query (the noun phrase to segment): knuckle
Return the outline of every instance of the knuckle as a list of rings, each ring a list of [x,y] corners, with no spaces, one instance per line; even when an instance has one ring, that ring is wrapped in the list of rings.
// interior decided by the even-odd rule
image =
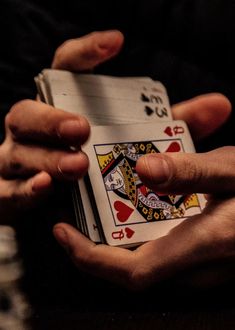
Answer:
[[[71,48],[73,45],[75,41],[75,39],[70,39],[68,40],[67,40],[61,45],[57,48],[54,55],[54,59],[53,62],[55,63],[55,67],[57,67],[59,68],[67,65],[68,63],[67,54],[67,50]]]
[[[35,103],[35,101],[28,99],[23,99],[25,100],[21,100],[17,102],[11,107],[10,112],[10,113],[14,114],[16,113],[17,115],[19,111],[21,111]]]
[[[13,152],[12,155],[11,159],[9,161],[8,165],[9,173],[13,173],[15,174],[21,172],[22,168],[22,166],[20,158],[17,153],[18,152]]]
[[[43,150],[41,154],[38,154],[38,158],[39,160],[36,166],[38,170],[44,170],[54,177],[56,177],[60,179],[65,179],[66,175],[61,168],[60,163],[63,158],[66,154],[62,152],[58,151]]]
[[[173,171],[173,174],[170,181],[171,181],[171,185],[178,186],[183,180],[186,185],[192,185],[192,183],[197,184],[201,182],[203,174],[202,168],[194,161],[190,158],[185,157],[182,162],[175,167]]]
[[[4,160],[5,159],[2,164],[1,173],[3,177],[7,178],[13,176],[22,172],[22,163],[21,154],[18,149],[18,145],[14,143],[8,143],[7,147],[6,145],[5,147],[5,151],[3,151],[0,155],[0,160],[2,156]]]
[[[202,171],[201,169],[196,163],[189,160],[186,160],[185,163],[185,173],[187,173],[187,178],[188,176],[189,181],[192,181],[196,183],[200,182],[202,177]]]
[[[8,128],[14,136],[17,136],[19,131],[19,118],[22,117],[22,113],[26,111],[31,107],[34,102],[34,101],[26,99],[27,100],[23,100],[19,101],[13,105],[8,113],[5,118],[5,125],[6,129]]]

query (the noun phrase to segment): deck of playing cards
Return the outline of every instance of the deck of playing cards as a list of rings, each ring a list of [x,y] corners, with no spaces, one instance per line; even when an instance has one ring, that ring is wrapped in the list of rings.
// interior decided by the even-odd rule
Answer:
[[[92,126],[90,138],[82,148],[88,154],[90,165],[87,176],[77,182],[73,186],[72,193],[78,229],[96,243],[102,242],[114,246],[131,247],[167,234],[169,230],[187,218],[201,212],[205,205],[205,199],[202,194],[180,195],[159,195],[142,184],[136,171],[136,162],[142,156],[149,153],[174,152],[195,152],[192,140],[185,123],[181,121],[176,121],[172,119],[171,111],[166,89],[160,82],[154,81],[148,77],[116,77],[88,74],[76,74],[64,71],[46,69],[35,78],[41,99],[47,103],[70,112],[86,116]]]

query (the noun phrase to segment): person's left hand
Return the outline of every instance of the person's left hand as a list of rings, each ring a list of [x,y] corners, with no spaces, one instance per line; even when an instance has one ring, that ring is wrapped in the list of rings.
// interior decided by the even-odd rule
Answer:
[[[110,247],[106,245],[96,245],[85,237],[74,228],[64,223],[57,224],[54,228],[54,234],[59,243],[66,249],[78,268],[131,288],[138,288],[145,287],[168,277],[174,276],[182,270],[190,268],[208,261],[234,259],[233,243],[235,235],[233,223],[233,211],[235,202],[233,198],[228,198],[224,200],[213,197],[203,214],[182,223],[165,236],[159,239],[144,244],[133,251],[125,249]],[[223,184],[225,176],[231,184],[231,192],[234,188],[234,159],[229,150],[224,149],[201,155],[177,155],[178,159],[173,159],[174,155],[165,155],[171,163],[170,181],[166,175],[160,188],[165,192],[173,190],[180,184],[182,191],[196,192],[198,188],[202,191],[206,188],[207,192],[217,193],[229,189]],[[111,35],[104,31],[93,33],[83,37],[66,42],[56,51],[52,67],[58,69],[68,69],[72,71],[89,70],[96,65],[95,59],[98,58],[97,64],[101,62],[101,58],[105,60],[114,56],[119,52],[123,43],[123,35],[117,31],[113,31]],[[174,118],[184,120],[188,125],[195,141],[212,133],[226,121],[231,111],[231,104],[225,97],[219,94],[209,94],[179,104],[172,109]],[[137,168],[142,179],[147,185],[153,177],[159,188],[159,172],[154,171],[154,177],[143,157],[140,161]],[[228,165],[224,168],[212,166],[212,171],[209,171],[210,167],[206,166],[207,160],[211,160],[208,165],[214,161],[220,164],[221,154],[228,159]],[[219,274],[224,273],[226,279],[228,274],[226,267],[222,267]],[[164,156],[160,154],[155,158],[156,163]],[[184,167],[182,171],[177,170],[178,164]],[[215,177],[220,179],[217,185],[214,181]],[[115,47],[109,47],[111,42]],[[103,47],[96,47],[102,44],[103,39]],[[192,275],[198,275],[195,271]],[[181,176],[177,176],[180,172]]]
[[[137,164],[137,172],[144,183],[151,188],[161,193],[191,193],[198,192],[212,194],[208,198],[208,203],[201,215],[193,216],[190,220],[186,220],[170,231],[167,235],[144,244],[132,251],[127,249],[112,247],[102,244],[96,245],[68,224],[60,223],[54,227],[54,235],[58,242],[65,248],[76,265],[80,269],[115,282],[132,289],[140,289],[170,277],[175,277],[182,271],[206,265],[212,266],[212,268],[205,267],[206,271],[214,270],[212,265],[216,262],[222,262],[224,266],[219,269],[223,274],[223,281],[235,276],[234,267],[231,273],[230,264],[235,262],[235,229],[234,225],[235,217],[235,199],[232,195],[235,190],[235,147],[226,147],[202,154],[167,153],[163,154],[148,155],[141,157]],[[231,104],[224,96],[217,94],[208,94],[182,103],[173,107],[173,114],[175,119],[181,119],[187,122],[194,138],[204,137],[216,129],[228,116],[231,110]],[[219,272],[218,277],[213,279],[214,283],[221,280]]]

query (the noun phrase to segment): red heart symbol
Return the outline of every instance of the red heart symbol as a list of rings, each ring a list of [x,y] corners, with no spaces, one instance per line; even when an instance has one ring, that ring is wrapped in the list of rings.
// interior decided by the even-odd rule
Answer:
[[[117,217],[120,222],[123,222],[127,221],[129,217],[134,210],[122,202],[120,201],[115,201],[114,203],[114,207],[117,211]]]
[[[171,126],[170,128],[169,126],[165,128],[164,132],[169,136],[173,136],[173,132],[171,128]]]
[[[126,236],[129,240],[133,235],[135,232],[135,231],[128,227],[125,228]]]
[[[172,142],[165,152],[179,152],[181,149],[181,147],[179,143],[177,142]]]

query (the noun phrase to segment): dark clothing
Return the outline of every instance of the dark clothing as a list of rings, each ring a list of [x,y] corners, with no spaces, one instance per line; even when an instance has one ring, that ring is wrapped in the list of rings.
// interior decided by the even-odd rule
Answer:
[[[231,0],[187,0],[175,1],[163,0],[133,1],[128,0],[122,1],[58,0],[1,0],[0,5],[1,48],[0,59],[0,118],[2,125],[1,132],[3,136],[3,124],[5,114],[16,101],[26,98],[35,98],[36,92],[34,77],[44,68],[50,66],[55,49],[65,40],[81,36],[95,30],[118,29],[124,33],[126,40],[122,53],[115,59],[97,68],[96,72],[114,75],[147,75],[162,82],[167,88],[171,104],[208,92],[221,92],[228,96],[231,102],[235,105],[235,68],[234,63],[235,53],[234,49],[235,39],[235,1]],[[57,304],[87,310],[88,305],[98,309],[105,305],[99,303],[100,299],[111,308],[128,308],[129,296],[125,290],[120,290],[110,284],[78,272],[62,250],[53,239],[51,232],[53,221],[35,211],[34,219],[22,219],[18,226],[19,235],[25,267],[25,289],[34,305]],[[232,133],[234,116],[217,134],[210,138],[202,145],[198,146],[199,150],[208,149],[223,145],[234,144]],[[131,301],[132,307],[138,308],[139,298]],[[117,299],[122,298],[127,302],[120,307]],[[145,308],[151,304],[145,301]]]

